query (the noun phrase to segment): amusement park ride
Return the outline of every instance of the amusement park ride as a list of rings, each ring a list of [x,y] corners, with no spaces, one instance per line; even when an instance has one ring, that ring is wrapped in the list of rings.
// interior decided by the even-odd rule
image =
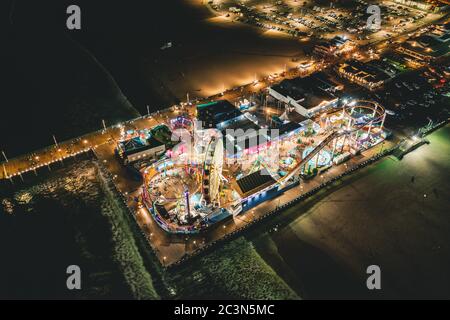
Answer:
[[[216,129],[198,130],[195,125],[195,119],[181,116],[171,120],[169,124],[174,133],[183,130],[193,141],[182,141],[166,152],[162,158],[145,168],[142,172],[144,179],[142,200],[159,226],[170,233],[179,234],[198,233],[230,216],[237,215],[260,203],[276,197],[289,188],[299,184],[303,178],[311,174],[311,167],[315,168],[315,172],[346,160],[359,152],[370,148],[384,140],[387,135],[384,126],[386,115],[385,109],[376,102],[366,101],[353,101],[338,109],[321,114],[312,120],[315,130],[308,125],[302,125],[299,130],[269,143],[272,144],[262,153],[242,155],[239,159],[229,159],[221,132]],[[276,166],[268,160],[267,154],[278,152]],[[245,187],[249,182],[251,187]],[[264,173],[270,176],[263,177]]]

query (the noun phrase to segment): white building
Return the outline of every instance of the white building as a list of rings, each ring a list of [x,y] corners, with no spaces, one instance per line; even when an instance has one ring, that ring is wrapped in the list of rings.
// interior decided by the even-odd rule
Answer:
[[[148,159],[154,159],[159,156],[165,152],[165,144],[152,137],[144,139],[140,137],[136,137],[125,141],[123,141],[118,144],[117,152],[125,165],[138,161]]]
[[[303,116],[308,118],[319,112],[327,109],[336,105],[339,99],[333,93],[339,90],[343,90],[343,86],[327,80],[325,76],[321,73],[302,78],[299,78],[283,80],[282,82],[269,88],[269,94],[278,100],[294,108],[296,112]]]

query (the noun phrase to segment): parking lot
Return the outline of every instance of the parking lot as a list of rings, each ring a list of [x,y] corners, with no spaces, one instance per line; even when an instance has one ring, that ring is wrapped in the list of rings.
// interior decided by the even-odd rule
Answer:
[[[337,35],[344,36],[361,44],[389,39],[417,28],[422,24],[428,23],[441,17],[441,14],[427,12],[390,1],[374,1],[358,0],[342,3],[331,3],[323,1],[297,0],[262,1],[254,0],[247,1],[227,0],[210,0],[209,4],[216,13],[230,19],[253,25],[268,30],[272,30],[288,34],[295,37],[303,38],[314,37],[320,39],[330,39]],[[381,29],[370,30],[366,28],[368,16],[367,9],[372,4],[379,5],[381,13]]]
[[[425,126],[442,121],[448,118],[450,114],[450,97],[447,92],[450,92],[450,70],[448,65],[444,63],[441,67],[435,65],[418,69],[409,69],[401,73],[383,86],[380,90],[372,91],[340,78],[337,79],[345,85],[345,96],[361,99],[366,99],[376,101],[383,105],[387,110],[389,126],[397,135],[404,136],[402,135],[410,136],[417,133],[418,129]]]

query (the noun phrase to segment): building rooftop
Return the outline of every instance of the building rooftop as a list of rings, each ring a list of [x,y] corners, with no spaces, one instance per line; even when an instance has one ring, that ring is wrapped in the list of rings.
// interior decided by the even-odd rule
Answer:
[[[402,44],[402,48],[406,49],[415,53],[423,57],[433,58],[437,58],[445,55],[450,52],[450,31],[444,26],[442,26],[437,28],[433,31],[427,34],[417,37],[406,42]]]
[[[310,78],[316,81],[318,85],[322,90],[334,92],[337,90],[343,90],[344,86],[335,79],[328,74],[324,72],[320,71],[310,75]]]
[[[279,136],[281,136],[285,134],[287,134],[300,128],[301,128],[301,125],[299,123],[293,122],[288,122],[283,124],[278,128],[279,132]]]
[[[154,148],[160,146],[161,146],[165,144],[156,139],[152,136],[144,138],[145,137],[137,136],[139,137],[135,137],[128,140],[119,142],[119,147],[122,151],[124,155],[128,156],[142,151]]]
[[[260,170],[250,174],[236,181],[239,188],[240,193],[244,198],[259,191],[275,183],[275,179],[269,173],[266,168]]]
[[[244,132],[250,129],[256,131],[260,129],[260,127],[252,121],[245,117],[240,117],[225,125],[221,126],[222,134],[224,135],[226,134],[226,130],[237,130],[242,129]]]
[[[298,113],[298,112],[294,110],[286,114],[287,119],[292,122],[301,123],[306,120],[308,119],[308,118]]]
[[[197,105],[197,116],[198,120],[202,121],[206,127],[216,127],[218,124],[234,119],[243,115],[241,111],[228,101],[226,100],[221,100],[203,104]]]
[[[335,36],[334,38],[330,40],[330,43],[335,46],[339,46],[338,47],[343,45],[348,41],[349,41],[348,39],[341,36]]]
[[[305,108],[310,109],[315,107],[324,101],[330,101],[336,99],[332,93],[328,91],[329,87],[323,80],[313,75],[307,77],[301,78],[287,79],[278,84],[273,86],[272,89],[284,96],[292,98]]]
[[[266,144],[270,139],[270,131],[265,129],[257,131],[251,131],[245,134],[236,136],[226,135],[224,137],[224,143],[228,156],[232,156],[244,151],[245,150]]]
[[[355,60],[351,60],[341,64],[341,67],[345,72],[350,73],[358,77],[363,78],[367,81],[376,83],[380,81],[386,81],[392,77],[387,73],[382,64],[378,64],[377,61],[372,61],[365,63]]]

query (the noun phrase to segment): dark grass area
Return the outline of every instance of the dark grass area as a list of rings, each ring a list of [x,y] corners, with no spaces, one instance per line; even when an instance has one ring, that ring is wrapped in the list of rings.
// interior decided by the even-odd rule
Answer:
[[[298,295],[287,285],[261,257],[250,242],[241,237],[228,243],[202,258],[194,258],[190,264],[168,272],[168,278],[176,290],[176,299],[266,299],[272,300],[299,299]]]

